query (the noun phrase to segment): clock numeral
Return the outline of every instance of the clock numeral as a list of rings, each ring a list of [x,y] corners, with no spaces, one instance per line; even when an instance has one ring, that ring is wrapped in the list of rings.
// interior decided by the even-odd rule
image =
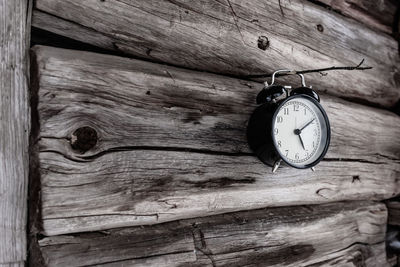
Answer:
[[[316,129],[314,129],[314,136],[317,136],[318,134],[318,130]]]
[[[312,147],[315,148],[315,142],[313,140],[312,145]]]
[[[274,128],[274,134],[277,135],[279,131],[278,132],[278,128]]]
[[[304,108],[304,115],[307,115],[307,110],[308,109]]]
[[[297,152],[295,155],[295,159],[298,160],[299,158],[299,154]]]
[[[308,157],[309,155],[309,151],[308,150],[304,151],[306,152],[306,156],[304,157]]]
[[[289,150],[285,150],[286,154],[284,155],[287,157],[289,153]]]
[[[294,110],[295,111],[299,111],[299,105],[294,104],[296,105],[293,106]]]
[[[281,141],[278,141],[278,146],[281,147],[282,145],[281,146]]]
[[[289,108],[287,107],[285,108],[284,109],[284,115],[289,115]]]
[[[283,122],[283,117],[282,116],[278,116],[277,119],[277,123],[279,123]]]

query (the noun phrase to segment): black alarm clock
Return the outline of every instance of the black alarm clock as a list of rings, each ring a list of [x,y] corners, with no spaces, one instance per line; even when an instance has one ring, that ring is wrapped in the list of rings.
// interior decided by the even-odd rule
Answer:
[[[288,70],[278,70],[273,73],[271,84],[265,83],[265,88],[257,95],[257,102],[258,106],[251,116],[247,128],[247,136],[249,145],[251,149],[263,163],[273,167],[272,171],[275,172],[282,163],[288,166],[300,169],[312,168],[322,160],[328,149],[330,141],[330,126],[328,117],[320,103],[320,97],[312,88],[306,86],[304,76],[300,74],[302,82],[302,86],[292,90],[290,86],[274,85],[275,77],[276,73],[285,73],[290,74],[294,72]]]

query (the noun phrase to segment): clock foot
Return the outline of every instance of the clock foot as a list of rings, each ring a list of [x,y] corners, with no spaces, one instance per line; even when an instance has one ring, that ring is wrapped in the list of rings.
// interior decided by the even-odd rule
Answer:
[[[311,169],[314,173],[315,169],[314,166],[313,168],[312,166]]]
[[[276,172],[279,167],[281,163],[281,159],[280,159],[278,160],[274,163],[274,165],[272,171],[274,174]]]

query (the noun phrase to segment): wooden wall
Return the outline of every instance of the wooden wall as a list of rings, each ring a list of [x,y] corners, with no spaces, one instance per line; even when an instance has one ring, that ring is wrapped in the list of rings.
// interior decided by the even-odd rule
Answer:
[[[109,265],[208,266],[389,266],[385,246],[388,209],[381,201],[400,195],[400,117],[390,111],[400,100],[400,84],[398,44],[389,34],[387,22],[364,12],[357,14],[346,8],[343,1],[321,1],[335,9],[328,9],[317,3],[303,0],[279,1],[188,1],[37,0],[32,21],[34,27],[102,49],[100,53],[38,45],[32,48],[32,91],[35,101],[34,124],[41,127],[33,135],[36,164],[32,170],[32,189],[37,198],[33,204],[31,259],[36,265],[57,266]],[[330,150],[315,172],[283,168],[274,174],[254,156],[247,146],[246,126],[263,80],[248,77],[282,68],[303,69],[357,65],[362,59],[373,69],[362,71],[337,71],[307,74],[307,80],[320,94],[331,123],[332,133]],[[393,9],[390,0],[381,10]],[[297,80],[283,78],[285,82],[296,84]]]
[[[27,218],[27,196],[29,161],[28,153],[29,143],[30,119],[28,81],[29,71],[28,66],[29,56],[28,58],[29,44],[31,6],[27,0],[0,0],[0,266],[24,266],[27,256],[27,242],[26,238]]]

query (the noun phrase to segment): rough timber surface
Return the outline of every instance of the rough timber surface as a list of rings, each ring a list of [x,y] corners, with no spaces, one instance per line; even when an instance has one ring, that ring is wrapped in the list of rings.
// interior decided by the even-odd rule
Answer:
[[[84,1],[76,0],[37,0],[33,21],[34,26],[52,32],[101,47],[134,56],[199,70],[241,76],[264,73],[270,73],[274,70],[283,68],[300,69],[311,69],[335,66],[350,66],[358,64],[362,59],[374,69],[366,71],[334,71],[325,76],[318,73],[308,74],[308,80],[314,87],[333,95],[364,101],[388,107],[394,106],[400,98],[400,83],[398,46],[396,41],[386,34],[372,30],[358,22],[305,0],[294,0],[268,1],[262,0],[248,1],[232,0],[220,1],[206,0],[189,2],[182,0],[159,1],[153,0],[109,0],[105,1],[93,0]],[[265,36],[269,40],[264,45],[259,43]]]
[[[352,18],[356,20],[361,22],[366,25],[377,30],[382,31],[391,35],[394,29],[392,29],[395,18],[395,14],[397,9],[399,5],[397,0],[378,0],[380,1],[372,0],[317,0],[317,1],[325,4],[344,15]]]
[[[27,188],[29,161],[28,155],[30,123],[28,84],[28,58],[31,8],[28,0],[0,0],[0,266],[23,266],[26,259]]]
[[[247,120],[255,107],[254,102],[262,84],[210,74],[202,73],[136,60],[84,52],[37,46],[34,50],[37,60],[40,129],[39,142],[43,226],[45,235],[53,235],[118,227],[159,223],[174,220],[264,207],[300,204],[315,204],[345,200],[373,199],[378,200],[389,198],[399,193],[399,152],[400,118],[392,113],[351,103],[331,97],[323,96],[323,104],[330,118],[332,130],[331,148],[324,161],[319,164],[316,172],[286,168],[280,169],[277,175],[272,175],[268,167],[259,162],[248,149],[245,135]],[[86,152],[73,149],[70,144],[76,142],[72,134],[83,127],[91,127],[97,134],[97,141]]]
[[[39,241],[40,248],[47,266],[77,266],[106,264],[110,266],[132,265],[139,266],[274,266],[387,266],[386,255],[384,248],[387,212],[384,204],[367,202],[351,202],[309,206],[287,207],[263,209],[174,222],[152,226],[127,228],[80,234],[46,237]]]

